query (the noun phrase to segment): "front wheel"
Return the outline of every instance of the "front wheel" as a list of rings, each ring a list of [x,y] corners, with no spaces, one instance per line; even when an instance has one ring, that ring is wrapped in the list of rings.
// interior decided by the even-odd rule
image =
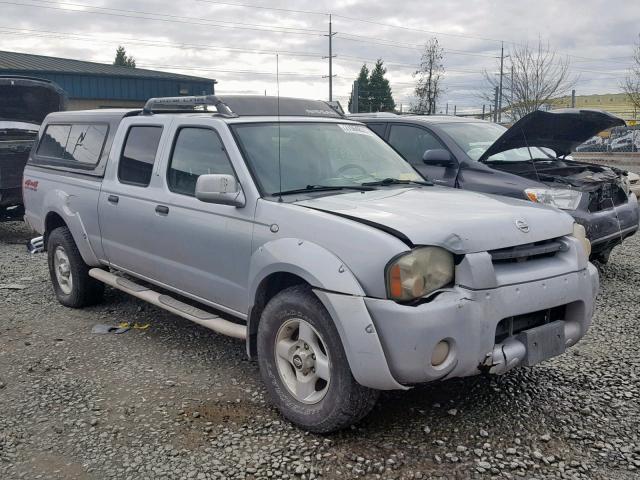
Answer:
[[[89,276],[89,267],[84,262],[71,233],[67,227],[60,227],[53,230],[48,236],[47,246],[48,256],[48,263],[51,279],[57,299],[63,305],[74,308],[79,308],[97,303],[102,299],[104,291],[104,284]]]
[[[353,424],[369,413],[377,400],[378,392],[359,385],[352,376],[341,340],[330,316],[320,301],[308,287],[297,285],[282,291],[268,303],[262,315],[258,329],[258,357],[262,378],[274,402],[285,418],[307,430],[320,433],[335,431]]]

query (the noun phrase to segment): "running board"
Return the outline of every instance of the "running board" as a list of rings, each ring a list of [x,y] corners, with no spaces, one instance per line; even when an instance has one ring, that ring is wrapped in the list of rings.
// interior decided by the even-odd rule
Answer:
[[[246,339],[247,326],[234,323],[224,319],[214,314],[182,302],[168,295],[157,292],[130,280],[98,268],[93,268],[88,271],[91,277],[108,285],[177,315],[210,329],[220,334],[240,339]]]

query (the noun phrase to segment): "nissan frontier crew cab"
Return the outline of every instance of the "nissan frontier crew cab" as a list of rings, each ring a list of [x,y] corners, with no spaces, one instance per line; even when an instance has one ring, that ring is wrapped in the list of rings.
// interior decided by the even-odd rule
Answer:
[[[328,432],[353,424],[371,411],[380,390],[403,390],[422,383],[483,373],[501,374],[517,366],[529,366],[558,355],[580,340],[590,326],[598,284],[597,270],[588,262],[589,244],[583,228],[559,210],[526,201],[435,186],[427,182],[385,142],[360,123],[346,119],[326,102],[274,97],[211,96],[151,99],[143,110],[112,110],[54,113],[46,117],[24,173],[25,221],[43,235],[55,295],[62,304],[76,309],[100,301],[106,284],[220,333],[245,340],[249,357],[256,358],[270,397],[286,418],[309,431]]]

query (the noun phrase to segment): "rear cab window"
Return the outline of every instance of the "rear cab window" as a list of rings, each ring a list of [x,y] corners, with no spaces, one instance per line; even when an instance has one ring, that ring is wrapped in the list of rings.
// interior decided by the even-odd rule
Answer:
[[[158,148],[162,134],[163,126],[134,125],[129,128],[123,147],[118,166],[118,178],[121,183],[143,187],[147,187],[150,182]]]

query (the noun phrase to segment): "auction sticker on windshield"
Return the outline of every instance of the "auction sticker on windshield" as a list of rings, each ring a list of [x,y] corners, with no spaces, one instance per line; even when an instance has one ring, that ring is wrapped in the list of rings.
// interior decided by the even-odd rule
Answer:
[[[360,125],[344,124],[338,124],[341,129],[346,133],[361,134],[366,135],[373,136],[375,135],[368,127]]]

